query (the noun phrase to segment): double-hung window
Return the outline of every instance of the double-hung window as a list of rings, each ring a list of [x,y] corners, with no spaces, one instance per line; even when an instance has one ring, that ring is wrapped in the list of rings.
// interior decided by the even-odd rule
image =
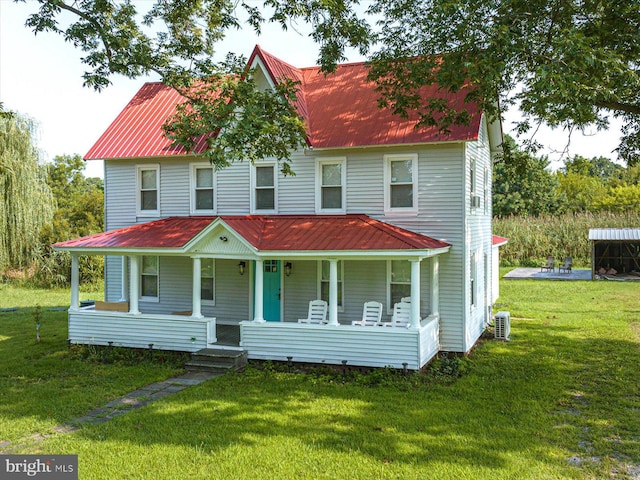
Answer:
[[[318,290],[319,288],[319,298],[329,303],[330,279],[330,262],[325,260],[319,261],[319,278],[320,280]],[[344,276],[343,261],[339,260],[337,263],[338,283],[337,287],[338,293],[338,297],[337,302],[339,311],[343,311],[344,285]]]
[[[253,188],[252,205],[253,212],[276,212],[277,208],[276,177],[275,164],[261,164],[253,166],[253,173],[252,184]]]
[[[158,256],[142,256],[142,264],[140,274],[140,280],[141,284],[140,295],[142,299],[147,300],[157,301],[159,296],[159,271]]]
[[[477,163],[475,158],[470,159],[470,169],[469,173],[470,189],[470,203],[472,212],[477,212],[476,209],[480,207],[480,197],[477,190],[478,186],[477,187],[478,180]]]
[[[201,299],[204,304],[213,305],[215,304],[215,260],[211,258],[201,258]]]
[[[137,188],[138,192],[137,201],[137,216],[159,216],[159,212],[160,190],[159,186],[160,182],[160,169],[158,165],[151,165],[147,166],[137,166]]]
[[[477,282],[477,278],[478,262],[479,254],[476,252],[472,252],[470,259],[470,304],[472,308],[476,307],[478,301],[477,294],[478,287]]]
[[[417,208],[418,204],[417,199],[418,191],[417,187],[418,177],[418,173],[417,169],[418,159],[416,154],[404,154],[402,155],[385,155],[385,210],[388,212],[417,212]]]
[[[215,213],[215,171],[214,167],[208,164],[193,164],[191,167],[191,214],[211,214]]]
[[[399,303],[403,297],[411,297],[411,263],[406,260],[392,260],[388,262],[388,310],[390,311],[396,303]]]
[[[317,163],[316,182],[316,211],[322,213],[344,213],[346,210],[345,202],[346,190],[346,171],[344,158],[322,159]]]

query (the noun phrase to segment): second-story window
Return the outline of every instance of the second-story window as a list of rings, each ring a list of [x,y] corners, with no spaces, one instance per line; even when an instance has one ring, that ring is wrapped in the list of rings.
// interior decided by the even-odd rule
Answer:
[[[138,216],[159,216],[159,166],[139,166],[137,169],[137,183],[138,187],[137,212]]]
[[[276,184],[275,167],[274,163],[269,165],[256,165],[254,168],[254,191],[253,206],[255,211],[272,212],[276,211]]]
[[[346,210],[345,206],[346,180],[345,162],[342,157],[337,159],[325,159],[318,162],[317,173],[317,184],[316,209],[318,212],[331,213],[342,213]]]
[[[407,155],[386,155],[385,158],[385,210],[399,212],[417,212],[417,155],[413,154]]]
[[[215,212],[215,190],[214,186],[215,176],[215,172],[214,167],[207,165],[192,165],[191,176],[192,187],[191,190],[191,213],[196,214],[210,214]]]

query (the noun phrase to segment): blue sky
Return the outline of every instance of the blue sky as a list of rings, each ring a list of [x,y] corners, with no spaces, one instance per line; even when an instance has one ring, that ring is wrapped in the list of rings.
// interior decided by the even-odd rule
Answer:
[[[0,100],[6,108],[29,116],[39,123],[38,145],[46,162],[61,154],[85,154],[145,81],[154,81],[158,78],[129,80],[123,77],[113,77],[113,85],[99,93],[82,86],[83,64],[79,61],[82,53],[57,35],[50,33],[43,33],[36,36],[24,25],[27,16],[37,10],[38,4],[31,0],[24,3],[15,3],[11,0],[0,0]],[[269,52],[294,65],[299,67],[315,65],[318,54],[317,45],[303,33],[304,26],[284,32],[276,25],[265,28],[261,37],[257,37],[250,29],[234,32],[220,45],[219,52],[221,56],[228,50],[248,56],[257,42]],[[574,133],[569,150],[570,155],[579,154],[588,157],[602,155],[614,159],[615,155],[610,152],[617,146],[619,128],[586,136]],[[560,154],[567,142],[566,132],[541,129],[535,138],[547,147],[545,151],[558,167]],[[102,165],[98,162],[88,162],[87,175],[102,175]],[[503,125],[505,133],[510,133],[510,119],[517,119],[517,111],[509,114]],[[358,61],[363,59],[353,54],[348,61]]]

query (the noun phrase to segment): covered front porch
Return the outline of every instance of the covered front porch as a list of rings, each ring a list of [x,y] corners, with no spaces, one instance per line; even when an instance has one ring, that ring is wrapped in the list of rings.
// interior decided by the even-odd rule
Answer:
[[[69,314],[69,337],[72,342],[195,352],[204,348],[242,349],[253,359],[382,367],[419,369],[439,351],[439,257],[448,251],[449,245],[414,233],[401,230],[362,216],[347,216],[320,219],[325,243],[329,224],[341,232],[360,228],[359,243],[365,240],[370,248],[354,248],[355,244],[340,245],[344,240],[336,236],[336,250],[315,249],[302,238],[319,238],[314,233],[300,227],[301,223],[310,224],[310,217],[289,219],[286,226],[278,216],[271,225],[263,218],[216,217],[207,223],[198,217],[199,228],[179,245],[165,246],[159,235],[169,235],[175,225],[168,219],[157,221],[150,235],[149,223],[108,233],[110,246],[101,245],[99,236],[57,244],[56,248],[70,250],[72,255],[72,290]],[[85,254],[120,256],[120,296],[105,309],[103,305],[82,308],[79,304],[78,257]],[[364,301],[375,300],[385,304],[385,317],[390,316],[393,298],[385,288],[386,268],[392,264],[406,265],[407,281],[403,291],[410,300],[410,323],[405,327],[351,325],[361,314]],[[169,284],[158,283],[160,300],[154,303],[143,300],[143,257],[158,254],[157,268],[161,271],[175,270]],[[234,285],[232,302],[229,294],[219,295],[212,307],[203,298],[203,262],[211,261],[215,268],[215,281],[219,291]],[[305,317],[309,301],[324,297],[328,304],[327,323],[319,325],[298,323],[298,319]],[[156,246],[127,244],[133,229],[137,238],[155,238]],[[270,307],[266,296],[277,294],[278,315],[264,311]],[[286,227],[289,249],[268,248],[282,243],[278,232]],[[183,291],[179,303],[162,300]],[[280,271],[274,288],[272,275],[274,270]],[[379,248],[393,238],[392,248]],[[263,231],[254,235],[257,222]],[[139,229],[147,229],[147,235],[141,237]],[[406,233],[398,242],[398,233]],[[184,217],[180,229],[185,230]]]

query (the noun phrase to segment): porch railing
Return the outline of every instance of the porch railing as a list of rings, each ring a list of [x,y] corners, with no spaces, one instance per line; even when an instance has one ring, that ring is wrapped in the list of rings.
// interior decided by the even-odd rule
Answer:
[[[175,315],[141,314],[134,315],[121,312],[99,311],[88,308],[83,308],[75,311],[69,310],[69,338],[72,343],[83,344],[108,345],[138,348],[147,348],[193,352],[208,347],[216,343],[216,318],[197,318]]]
[[[437,318],[428,318],[422,321],[420,328],[390,328],[373,326],[369,327],[342,325],[337,326],[300,324],[291,322],[241,322],[241,345],[252,359],[268,359],[286,361],[290,358],[294,362],[322,363],[340,365],[344,360],[350,365],[380,367],[391,366],[397,368],[419,369],[439,352],[439,326]]]

